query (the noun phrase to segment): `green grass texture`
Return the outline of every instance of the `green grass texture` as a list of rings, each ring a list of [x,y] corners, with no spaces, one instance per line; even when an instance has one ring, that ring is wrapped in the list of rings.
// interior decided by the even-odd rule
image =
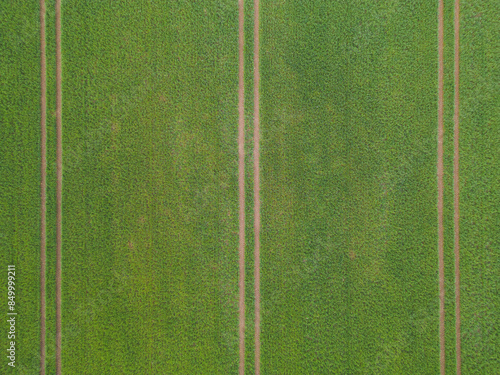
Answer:
[[[269,0],[260,2],[261,324],[261,374],[439,374],[438,224],[437,219],[438,1],[383,1]],[[114,1],[62,0],[63,141],[62,374],[237,374],[239,365],[238,302],[238,1]],[[495,0],[462,0],[460,24],[460,237],[462,374],[500,375],[500,288],[499,173],[499,43],[497,28],[500,6]],[[30,375],[40,372],[40,11],[38,2],[11,0],[0,4],[0,296],[3,332],[7,330],[7,264],[16,265],[16,369],[9,369],[3,355],[0,373]],[[444,216],[446,374],[456,374],[453,168],[454,58],[454,1],[444,1]],[[254,177],[253,172],[254,66],[254,1],[244,1],[246,251],[245,256],[245,373],[254,374]],[[47,109],[47,374],[55,374],[55,215],[56,187],[55,96],[55,1],[46,3]],[[7,335],[1,334],[0,349],[7,350]]]
[[[433,2],[374,2],[368,1],[328,2],[318,1],[264,2],[262,6],[262,215],[262,366],[266,374],[434,374],[439,373],[436,179],[437,91],[437,7]]]
[[[500,171],[498,165],[498,158],[500,154],[500,41],[498,37],[498,21],[500,14],[500,3],[493,1],[461,1],[460,72],[460,186],[461,308],[462,374],[500,374],[500,238],[499,201]]]
[[[63,372],[69,374],[199,374],[236,373],[238,365],[238,235],[237,141],[238,39],[238,4],[229,1],[217,2],[99,2],[65,1],[63,13],[64,188],[63,321]]]
[[[0,97],[0,261],[1,329],[2,333],[0,343],[2,350],[0,369],[1,374],[33,374],[39,370],[40,330],[40,159],[40,38],[39,3],[14,0],[0,4]],[[16,327],[15,339],[9,340],[7,333],[10,326],[7,321],[8,303],[7,265],[15,265],[16,271],[15,289]],[[16,368],[8,367],[7,350],[10,346],[10,341],[16,341]]]

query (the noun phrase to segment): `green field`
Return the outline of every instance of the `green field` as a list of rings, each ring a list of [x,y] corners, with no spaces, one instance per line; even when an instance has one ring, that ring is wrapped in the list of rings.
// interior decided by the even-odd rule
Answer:
[[[40,254],[40,114],[40,59],[39,10],[38,3],[15,0],[0,4],[0,97],[0,255],[1,335],[0,343],[2,351],[0,366],[0,373],[33,374],[38,368],[40,325],[39,300],[40,278],[39,272]],[[9,367],[6,353],[11,341],[7,334],[10,326],[7,321],[8,303],[8,282],[7,265],[15,265],[16,270],[15,291],[15,310],[18,314],[15,327],[16,368]]]
[[[317,1],[267,2],[262,10],[262,105],[263,255],[262,277],[263,291],[262,366],[269,374],[436,374],[439,370],[438,325],[436,179],[436,136],[437,98],[436,94],[437,30],[435,5],[427,2],[376,4],[360,0],[353,4]]]
[[[73,1],[65,3],[63,44],[64,94],[64,187],[63,324],[63,373],[96,374],[111,368],[116,374],[196,374],[235,373],[238,363],[237,300],[237,149],[235,144],[237,127],[237,7],[227,1],[215,6],[210,1],[169,3],[142,2],[134,5],[116,1],[111,5]]]
[[[461,97],[460,173],[461,208],[461,293],[463,374],[500,374],[500,221],[499,202],[500,170],[498,164],[498,157],[500,153],[500,63],[500,41],[493,25],[500,14],[500,3],[492,1],[465,1],[462,6],[461,65],[460,76]]]
[[[264,0],[260,2],[261,324],[261,374],[440,374],[437,226],[438,1],[386,1]],[[84,1],[62,1],[63,143],[62,374],[238,374],[239,361],[238,303],[238,1]],[[500,9],[494,0],[461,0],[460,79],[460,201],[462,374],[500,375],[500,303],[499,168],[499,43],[495,26]],[[0,374],[36,374],[40,373],[40,19],[38,2],[11,1],[0,4],[0,278],[1,350],[7,349],[7,264],[16,264],[16,369],[10,369],[2,355]],[[453,219],[454,2],[445,0],[444,98],[444,185],[446,374],[456,374]],[[56,230],[55,17],[54,2],[47,2],[47,353],[46,374],[56,374],[55,266]],[[254,2],[245,1],[245,189],[246,207],[245,300],[246,305],[245,374],[254,374],[254,248],[253,93]]]

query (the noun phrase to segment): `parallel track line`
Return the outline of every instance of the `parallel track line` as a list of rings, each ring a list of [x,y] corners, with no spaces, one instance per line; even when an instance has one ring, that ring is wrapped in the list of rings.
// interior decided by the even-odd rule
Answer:
[[[460,277],[459,258],[460,254],[459,233],[459,220],[460,216],[459,209],[459,50],[460,4],[459,0],[455,0],[454,19],[454,32],[455,36],[454,51],[454,76],[455,91],[454,102],[454,170],[453,174],[454,182],[454,244],[455,266],[455,318],[456,346],[456,371],[457,375],[461,375],[461,331],[460,327],[461,323],[460,308]]]

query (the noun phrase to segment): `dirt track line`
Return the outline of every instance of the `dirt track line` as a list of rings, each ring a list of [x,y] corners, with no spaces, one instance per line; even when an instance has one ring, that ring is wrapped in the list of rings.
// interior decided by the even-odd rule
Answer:
[[[244,298],[245,282],[245,198],[244,163],[245,154],[244,149],[245,139],[244,116],[244,0],[239,0],[239,80],[238,103],[239,118],[238,133],[238,142],[239,164],[238,169],[239,173],[238,177],[239,187],[239,284],[238,282],[239,290],[239,374],[244,375],[245,355],[245,302]]]
[[[255,247],[254,258],[255,256],[255,268],[254,272],[255,282],[254,288],[255,296],[255,374],[260,375],[260,224],[260,138],[260,95],[259,91],[260,81],[260,71],[259,64],[260,60],[259,53],[259,0],[254,0],[254,225]]]
[[[55,9],[56,37],[56,166],[56,238],[56,375],[61,375],[61,347],[62,341],[61,306],[62,290],[61,292],[62,271],[61,267],[62,245],[62,64],[61,41],[61,0],[56,0]]]
[[[454,32],[455,36],[454,55],[454,76],[455,86],[454,109],[454,196],[454,244],[455,266],[455,312],[456,352],[456,371],[457,375],[461,375],[461,336],[460,327],[461,323],[460,308],[460,280],[459,257],[460,253],[459,238],[459,151],[459,25],[460,15],[459,0],[455,0],[454,19]]]
[[[439,323],[440,355],[440,371],[441,375],[445,375],[445,322],[444,299],[445,295],[444,274],[444,240],[443,217],[443,152],[444,120],[444,59],[443,55],[444,49],[444,0],[439,0],[438,9],[438,145],[437,176],[438,198],[437,206],[438,210],[438,256],[439,278],[439,314],[440,318]]]
[[[41,130],[41,146],[40,150],[41,154],[41,177],[40,186],[41,190],[40,229],[40,323],[40,375],[45,375],[46,347],[46,164],[46,140],[47,136],[46,121],[46,48],[45,25],[45,0],[40,0],[40,74],[41,94],[40,98],[41,114],[41,120],[40,124]]]

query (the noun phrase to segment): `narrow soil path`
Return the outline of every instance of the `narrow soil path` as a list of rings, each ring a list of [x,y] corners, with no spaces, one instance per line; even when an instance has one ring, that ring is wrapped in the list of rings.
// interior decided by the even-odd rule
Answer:
[[[460,216],[459,211],[459,36],[460,4],[459,0],[455,0],[454,19],[454,32],[455,36],[454,51],[454,76],[455,86],[454,109],[454,196],[454,244],[455,266],[455,312],[456,352],[456,371],[457,375],[461,375],[461,339],[460,326],[461,322],[460,309],[460,280],[459,257],[460,253],[459,234],[459,220]]]

